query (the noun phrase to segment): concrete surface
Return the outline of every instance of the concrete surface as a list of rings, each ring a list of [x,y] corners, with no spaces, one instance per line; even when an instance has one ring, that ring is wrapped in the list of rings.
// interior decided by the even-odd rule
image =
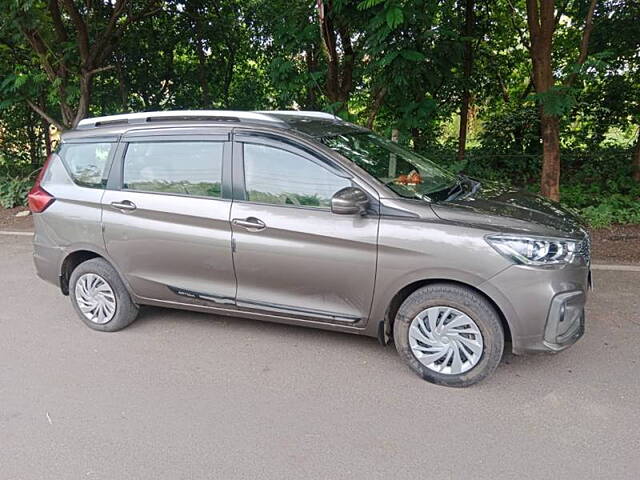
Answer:
[[[478,386],[463,390],[436,387],[420,380],[403,365],[392,346],[380,347],[375,339],[180,311],[146,309],[137,323],[117,334],[96,333],[85,327],[58,290],[34,277],[29,238],[5,236],[0,238],[0,479],[219,479],[464,478],[582,478],[637,479],[640,475],[640,273],[595,271],[596,290],[589,300],[587,334],[576,346],[556,356],[516,357],[507,354],[494,376]]]

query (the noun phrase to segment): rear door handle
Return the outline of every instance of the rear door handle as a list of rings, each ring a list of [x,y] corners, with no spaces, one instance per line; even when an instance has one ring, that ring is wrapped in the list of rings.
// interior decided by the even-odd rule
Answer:
[[[132,202],[128,200],[124,200],[121,202],[113,202],[112,201],[111,206],[116,209],[123,210],[131,211],[136,209],[136,205]]]
[[[266,229],[266,224],[258,218],[253,217],[249,217],[245,219],[240,219],[236,218],[232,219],[232,224],[235,225],[240,226],[248,230],[253,231],[260,231]]]

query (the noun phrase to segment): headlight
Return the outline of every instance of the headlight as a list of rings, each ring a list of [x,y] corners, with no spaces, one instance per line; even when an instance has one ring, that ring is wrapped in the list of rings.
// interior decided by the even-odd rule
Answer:
[[[538,266],[557,265],[563,265],[572,262],[576,255],[577,242],[573,240],[559,238],[529,237],[514,235],[490,235],[485,238],[491,246],[504,256],[519,264]]]

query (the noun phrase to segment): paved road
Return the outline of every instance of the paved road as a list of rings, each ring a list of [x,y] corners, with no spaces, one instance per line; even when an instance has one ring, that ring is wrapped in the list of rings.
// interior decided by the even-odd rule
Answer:
[[[640,272],[595,272],[598,289],[590,299],[587,333],[581,342],[559,355],[521,358],[507,355],[494,376],[476,387],[463,390],[432,386],[412,374],[398,358],[392,346],[383,348],[373,339],[293,327],[176,311],[147,308],[136,323],[118,334],[95,333],[82,325],[65,297],[33,275],[29,237],[0,237],[0,479],[162,479],[215,478],[226,479],[457,478],[584,478],[637,479],[640,475]]]

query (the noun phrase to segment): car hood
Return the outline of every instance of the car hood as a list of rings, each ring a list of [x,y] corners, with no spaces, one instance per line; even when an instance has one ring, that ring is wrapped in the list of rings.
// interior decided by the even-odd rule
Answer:
[[[489,225],[498,229],[512,229],[534,234],[582,237],[585,231],[583,222],[575,215],[557,203],[535,194],[518,190],[499,184],[487,182],[483,182],[480,187],[474,192],[449,201],[445,201],[432,204],[433,212],[439,217],[446,220],[485,225]]]

